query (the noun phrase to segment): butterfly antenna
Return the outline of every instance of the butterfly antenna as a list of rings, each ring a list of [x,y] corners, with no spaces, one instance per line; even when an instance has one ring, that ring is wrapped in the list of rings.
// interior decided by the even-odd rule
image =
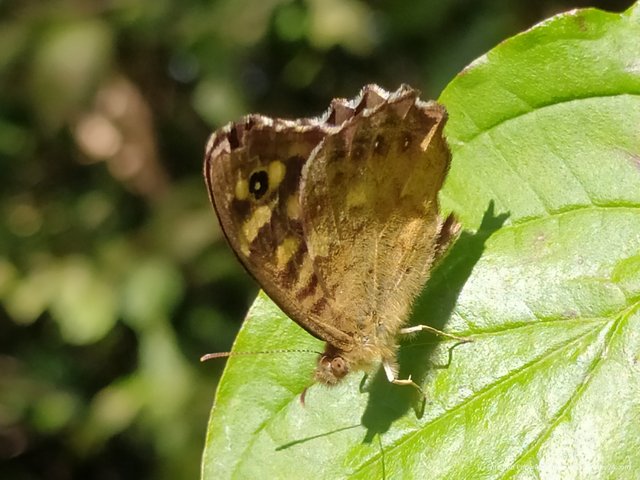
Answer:
[[[278,350],[257,351],[249,352],[225,352],[211,353],[203,355],[200,359],[201,362],[217,358],[224,358],[234,356],[261,355],[259,354],[287,353],[302,353],[321,354],[321,352],[311,350],[301,349],[280,349]]]

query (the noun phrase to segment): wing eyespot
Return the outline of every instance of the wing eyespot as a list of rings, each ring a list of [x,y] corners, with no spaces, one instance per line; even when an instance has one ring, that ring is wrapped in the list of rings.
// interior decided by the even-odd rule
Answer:
[[[373,149],[375,154],[379,154],[377,155],[383,154],[386,149],[386,144],[383,135],[379,134],[378,134],[375,139],[373,145]]]
[[[252,173],[249,180],[249,191],[253,196],[257,200],[261,199],[269,189],[269,178],[268,173],[264,170],[259,170]]]
[[[413,141],[412,135],[408,133],[405,133],[402,138],[401,150],[405,151],[409,149]]]

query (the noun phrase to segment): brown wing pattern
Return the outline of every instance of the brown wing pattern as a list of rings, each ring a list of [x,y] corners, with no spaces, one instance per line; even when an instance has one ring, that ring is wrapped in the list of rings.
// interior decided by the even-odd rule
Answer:
[[[442,222],[438,216],[437,195],[448,169],[450,157],[442,132],[446,119],[444,108],[433,102],[421,102],[416,91],[405,85],[392,94],[372,85],[364,88],[359,97],[352,101],[336,99],[322,118],[290,121],[251,115],[236,123],[229,124],[212,135],[207,147],[204,172],[210,196],[224,233],[239,259],[271,298],[294,320],[313,335],[328,342],[335,352],[354,352],[351,363],[368,363],[371,359],[356,353],[371,342],[390,349],[387,356],[392,358],[396,331],[407,318],[411,302],[426,280],[433,259]]]
[[[449,168],[450,154],[441,133],[447,117],[444,108],[433,102],[427,103],[418,100],[416,91],[406,86],[391,95],[369,86],[373,99],[366,108],[356,107],[352,118],[344,122],[340,129],[329,133],[305,165],[302,175],[301,199],[304,234],[315,271],[335,314],[335,327],[343,331],[360,332],[364,342],[371,341],[370,336],[379,337],[377,343],[395,345],[391,339],[408,316],[411,303],[424,284],[434,255],[435,244],[442,223],[438,215],[437,195]]]
[[[316,337],[333,342],[348,350],[351,343],[350,337],[335,329],[325,317],[332,316],[317,286],[317,281],[304,239],[300,218],[299,191],[301,169],[312,151],[326,134],[323,126],[281,120],[252,115],[237,123],[230,124],[216,132],[209,141],[205,158],[204,173],[210,196],[226,238],[245,267],[257,280],[266,293],[294,320]]]

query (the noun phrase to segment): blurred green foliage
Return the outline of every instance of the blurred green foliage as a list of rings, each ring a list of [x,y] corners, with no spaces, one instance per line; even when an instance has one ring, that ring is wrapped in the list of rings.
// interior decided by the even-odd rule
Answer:
[[[465,65],[503,39],[556,12],[589,5],[621,12],[632,1],[481,0],[383,1],[337,0],[232,0],[172,2],[168,0],[56,1],[0,0],[0,392],[0,478],[193,478],[198,474],[207,416],[222,362],[199,365],[201,353],[228,350],[256,288],[232,256],[221,237],[200,175],[203,147],[210,130],[251,110],[288,117],[318,115],[333,96],[353,96],[364,83],[375,82],[392,89],[403,81],[422,89],[426,97],[434,97]]]

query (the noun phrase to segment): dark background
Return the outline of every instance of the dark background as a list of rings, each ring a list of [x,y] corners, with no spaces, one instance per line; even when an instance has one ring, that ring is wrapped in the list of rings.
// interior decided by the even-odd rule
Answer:
[[[222,239],[201,178],[202,155],[207,136],[214,128],[251,111],[290,117],[319,115],[334,96],[353,97],[364,83],[376,82],[389,89],[408,82],[432,99],[466,65],[504,39],[560,11],[588,5],[622,12],[632,1],[452,0],[375,2],[331,0],[284,1],[270,0],[185,0],[64,0],[50,1],[0,1],[0,479],[32,479],[195,478],[198,474],[208,415],[223,360],[201,365],[197,360],[202,353],[228,350],[258,287],[245,274]]]

